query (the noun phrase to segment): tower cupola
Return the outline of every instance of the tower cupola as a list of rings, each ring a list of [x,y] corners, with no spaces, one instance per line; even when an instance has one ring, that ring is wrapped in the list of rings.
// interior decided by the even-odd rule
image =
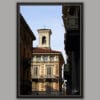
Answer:
[[[39,36],[39,43],[38,47],[46,48],[50,48],[50,37],[51,33],[52,33],[50,29],[40,29],[38,30]]]

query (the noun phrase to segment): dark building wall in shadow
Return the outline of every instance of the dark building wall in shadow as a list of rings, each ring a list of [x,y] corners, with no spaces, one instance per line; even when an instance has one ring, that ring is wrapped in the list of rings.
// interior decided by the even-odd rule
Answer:
[[[63,5],[62,8],[63,17],[62,15],[63,20],[66,33],[65,34],[65,42],[64,40],[65,46],[65,50],[68,57],[66,60],[67,60],[67,64],[65,64],[64,77],[67,81],[67,94],[76,95],[80,95],[80,66],[81,68],[80,63],[80,41],[81,43],[80,38],[80,16],[81,18],[80,13],[80,8],[81,10],[80,4],[73,5],[67,4],[69,5]]]
[[[31,66],[32,50],[32,41],[35,40],[35,37],[33,33],[30,29],[26,22],[21,14],[19,14],[19,18],[18,22],[20,23],[18,23],[20,27],[19,26],[18,41],[18,47],[19,61],[18,59],[19,63],[19,67],[18,65],[20,73],[19,74],[20,76],[19,77],[20,81],[19,79],[20,82],[18,82],[20,88],[19,92],[20,90],[20,95],[25,95],[23,94],[27,95],[25,94],[31,94],[31,87],[32,89],[31,84],[31,76],[30,72],[31,74],[30,70],[31,72],[30,68]]]

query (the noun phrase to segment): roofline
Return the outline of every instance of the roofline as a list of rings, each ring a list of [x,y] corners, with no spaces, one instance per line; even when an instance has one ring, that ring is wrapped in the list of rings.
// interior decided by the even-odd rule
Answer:
[[[60,52],[58,53],[31,53],[34,54],[62,54]]]
[[[26,28],[27,27],[28,30],[31,35],[32,35],[34,41],[35,39],[36,41],[36,38],[34,34],[27,23],[21,13],[20,15],[21,20],[24,24]]]
[[[39,31],[46,31],[44,30],[49,31],[50,31],[51,35],[52,33],[51,29],[42,28],[44,29],[39,29],[37,30],[39,34]]]
[[[33,55],[37,54],[35,55],[41,55],[39,54],[43,55],[42,54],[50,55],[48,54],[53,55],[51,54],[55,55],[53,54],[58,55],[60,55],[62,57],[63,61],[64,64],[65,62],[64,58],[61,52],[57,53],[32,53]]]
[[[38,31],[41,30],[50,30],[51,32],[51,29],[41,28],[43,29],[38,29]]]

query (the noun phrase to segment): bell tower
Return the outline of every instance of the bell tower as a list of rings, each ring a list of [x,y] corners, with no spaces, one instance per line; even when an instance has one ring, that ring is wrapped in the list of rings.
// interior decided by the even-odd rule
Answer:
[[[38,47],[46,48],[50,49],[50,37],[51,33],[52,33],[50,29],[38,29],[39,37],[39,43]]]

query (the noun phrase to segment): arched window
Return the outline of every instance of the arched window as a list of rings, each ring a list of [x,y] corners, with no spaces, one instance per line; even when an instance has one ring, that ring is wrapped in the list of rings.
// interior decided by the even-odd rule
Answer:
[[[46,37],[44,35],[42,38],[42,44],[46,44]]]

